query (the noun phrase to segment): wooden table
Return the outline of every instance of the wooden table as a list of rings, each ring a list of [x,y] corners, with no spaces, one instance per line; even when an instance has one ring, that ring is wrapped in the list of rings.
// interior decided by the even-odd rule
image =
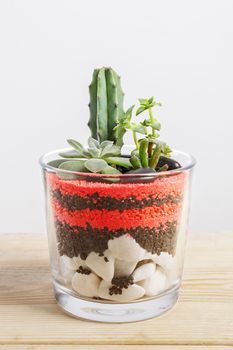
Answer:
[[[233,233],[209,234],[203,233],[189,236],[184,275],[181,295],[178,303],[174,309],[161,317],[146,321],[128,324],[103,324],[78,320],[63,313],[56,305],[53,295],[48,261],[47,240],[45,235],[15,234],[0,235],[0,349],[20,350],[25,349],[76,350],[85,349],[110,350],[167,349],[198,350],[210,348],[211,350],[222,349],[226,350],[232,348],[233,343]]]

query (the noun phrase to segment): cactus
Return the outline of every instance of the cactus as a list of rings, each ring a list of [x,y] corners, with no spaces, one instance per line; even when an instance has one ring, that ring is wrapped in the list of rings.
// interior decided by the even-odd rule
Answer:
[[[100,142],[107,140],[113,141],[120,146],[123,144],[123,135],[118,134],[117,128],[114,130],[120,117],[124,114],[123,105],[124,94],[121,87],[120,78],[112,68],[106,68],[104,67],[99,69],[95,69],[93,73],[92,81],[89,87],[90,99],[89,107],[90,111],[90,118],[88,123],[89,129],[90,127],[92,137],[96,139]]]

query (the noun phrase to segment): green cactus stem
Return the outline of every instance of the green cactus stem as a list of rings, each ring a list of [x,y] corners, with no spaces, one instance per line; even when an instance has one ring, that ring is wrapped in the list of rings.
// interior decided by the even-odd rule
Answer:
[[[90,127],[92,137],[96,139],[100,142],[107,140],[113,141],[121,146],[123,143],[123,135],[118,135],[118,131],[114,129],[120,117],[124,114],[123,105],[124,94],[121,87],[120,78],[112,68],[103,67],[99,69],[94,70],[91,83],[89,87],[90,101],[89,105],[90,113],[90,118],[88,123],[89,129]]]

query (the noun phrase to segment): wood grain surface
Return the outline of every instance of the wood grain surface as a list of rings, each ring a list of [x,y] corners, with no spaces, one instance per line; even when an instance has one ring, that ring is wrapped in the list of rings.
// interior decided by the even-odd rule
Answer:
[[[127,324],[103,324],[78,320],[66,315],[57,307],[53,296],[49,269],[47,240],[45,235],[29,234],[6,234],[0,236],[0,349],[16,350],[29,349],[73,350],[77,349],[118,350],[158,349],[165,350],[172,349],[176,350],[227,349],[233,348],[233,232],[207,233],[189,235],[181,295],[178,304],[169,312],[161,317],[146,321]]]

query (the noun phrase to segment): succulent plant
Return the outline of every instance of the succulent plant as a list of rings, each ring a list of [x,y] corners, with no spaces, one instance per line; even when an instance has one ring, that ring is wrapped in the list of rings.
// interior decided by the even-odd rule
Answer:
[[[92,81],[89,87],[90,99],[89,107],[90,109],[90,118],[88,124],[92,136],[88,140],[88,147],[83,146],[77,141],[72,139],[66,140],[74,150],[59,154],[63,158],[51,161],[49,165],[55,167],[59,176],[65,179],[72,179],[76,178],[71,172],[86,172],[107,174],[142,173],[147,173],[171,170],[181,167],[179,163],[170,158],[171,154],[171,148],[164,142],[159,140],[161,125],[153,114],[153,109],[162,104],[155,101],[153,97],[139,99],[139,105],[133,118],[134,105],[129,108],[124,113],[123,106],[124,94],[121,87],[120,78],[112,68],[103,67],[99,69],[95,69],[93,73]],[[135,149],[127,156],[122,156],[121,152],[121,148],[123,144],[123,137],[127,130],[132,132],[135,145]],[[146,111],[148,112],[148,116],[141,121],[137,120],[138,116]],[[139,133],[142,138],[137,138]],[[70,172],[64,172],[63,169]]]
[[[117,168],[118,167],[127,169],[132,167],[129,158],[121,157],[121,147],[116,145],[111,141],[107,140],[100,143],[99,141],[89,136],[88,143],[88,147],[86,148],[81,145],[78,141],[71,139],[67,140],[70,146],[72,146],[74,150],[69,152],[64,153],[60,153],[60,156],[64,158],[69,158],[69,160],[65,160],[58,165],[58,169],[65,170],[75,171],[80,172],[88,172],[108,174],[122,174]]]
[[[119,75],[111,68],[104,67],[99,69],[95,69],[93,73],[92,81],[89,87],[90,101],[89,105],[90,113],[90,118],[88,123],[89,129],[90,127],[92,137],[100,142],[107,141],[105,140],[113,141],[118,145],[122,146],[124,133],[118,132],[114,128],[121,117],[124,114],[123,105],[124,94],[122,90]]]
[[[134,169],[143,168],[148,168],[155,169],[158,171],[164,171],[168,170],[169,166],[165,164],[158,168],[157,166],[159,162],[160,157],[163,156],[170,157],[171,150],[169,146],[164,142],[158,140],[159,136],[158,132],[161,128],[161,125],[158,121],[153,115],[152,110],[155,106],[161,106],[161,102],[155,102],[153,97],[147,99],[139,99],[140,105],[136,112],[136,116],[147,110],[149,114],[149,118],[146,118],[142,121],[138,123],[132,122],[132,113],[135,106],[131,106],[119,120],[115,129],[124,129],[124,131],[128,130],[133,133],[133,138],[135,143],[136,149],[132,151],[130,161]],[[144,135],[144,138],[137,140],[137,133]]]

